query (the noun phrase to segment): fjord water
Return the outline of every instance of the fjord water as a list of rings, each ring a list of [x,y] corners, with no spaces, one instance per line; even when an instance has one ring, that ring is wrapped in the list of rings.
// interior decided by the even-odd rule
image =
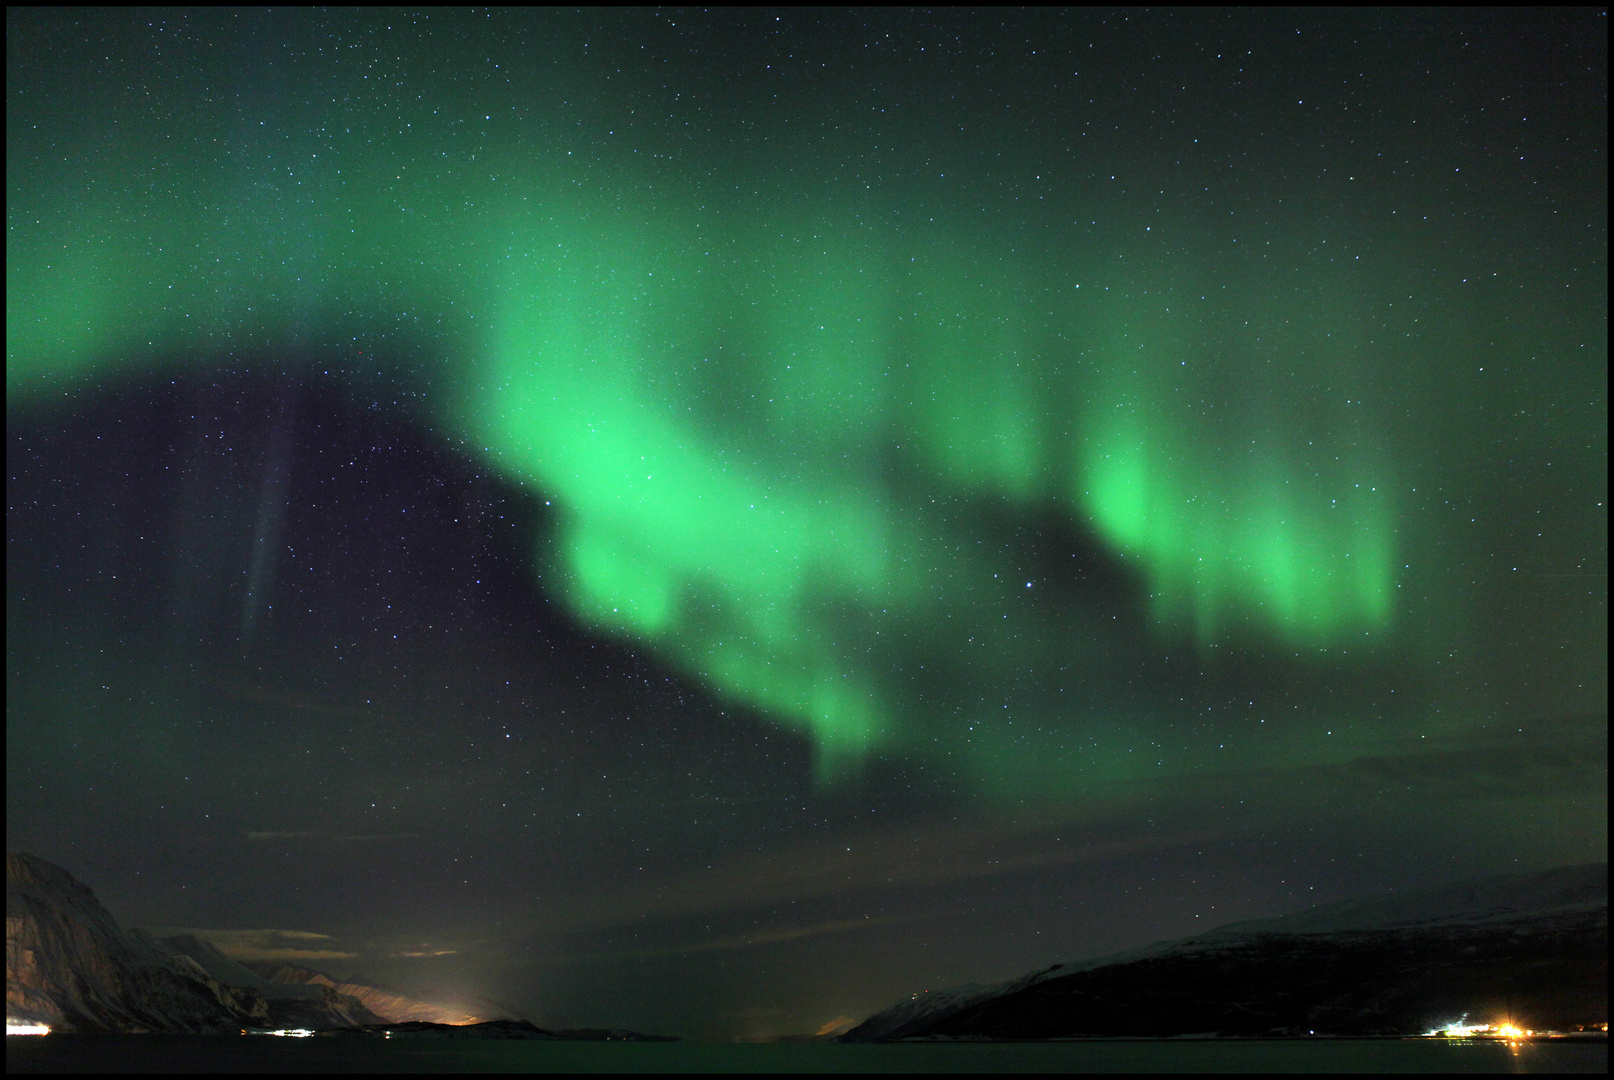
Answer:
[[[1342,1040],[1143,1040],[1036,1043],[869,1044],[601,1043],[566,1042],[247,1038],[154,1036],[7,1037],[6,1072],[330,1072],[375,1073],[538,1072],[991,1073],[1172,1072],[1249,1073],[1474,1072],[1607,1073],[1607,1043],[1506,1043],[1380,1039]]]

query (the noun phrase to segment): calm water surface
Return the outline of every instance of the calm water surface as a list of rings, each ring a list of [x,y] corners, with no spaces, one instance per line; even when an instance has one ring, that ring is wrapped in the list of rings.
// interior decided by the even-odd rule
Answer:
[[[701,1072],[885,1072],[890,1073],[977,1072],[1608,1072],[1607,1044],[1502,1044],[1380,1040],[1255,1041],[1129,1041],[1069,1043],[849,1045],[827,1044],[600,1043],[256,1038],[157,1036],[80,1037],[7,1037],[7,1072]]]

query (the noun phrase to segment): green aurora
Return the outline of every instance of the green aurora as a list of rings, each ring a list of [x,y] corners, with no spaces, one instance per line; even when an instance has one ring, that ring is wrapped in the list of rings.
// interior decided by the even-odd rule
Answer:
[[[1432,662],[1467,648],[1477,600],[1450,496],[1491,466],[1458,450],[1492,423],[1481,373],[1488,350],[1562,356],[1591,388],[1596,367],[1574,355],[1597,318],[1471,250],[1443,251],[1382,193],[1333,218],[1320,191],[1250,222],[1186,198],[1133,209],[1095,177],[1059,212],[990,215],[936,178],[852,185],[821,146],[789,140],[714,174],[654,162],[653,143],[593,151],[530,114],[576,94],[486,89],[349,106],[317,135],[172,95],[68,124],[72,153],[43,153],[44,133],[10,136],[6,383],[12,408],[33,408],[188,363],[343,371],[357,396],[408,400],[416,418],[561,509],[561,530],[534,565],[580,620],[657,655],[737,704],[812,736],[826,780],[880,752],[942,763],[980,791],[1019,796],[1197,769],[1216,751],[1244,763],[1340,758],[1493,712],[1518,688],[1453,692]],[[1216,689],[1137,695],[1139,671],[1190,671]],[[1259,701],[1235,675],[1253,664],[1266,672]],[[1343,727],[1338,751],[1317,748],[1318,729]]]

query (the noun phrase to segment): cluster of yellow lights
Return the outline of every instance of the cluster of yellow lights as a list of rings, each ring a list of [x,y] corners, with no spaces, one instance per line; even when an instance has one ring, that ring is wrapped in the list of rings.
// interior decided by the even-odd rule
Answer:
[[[1459,1038],[1470,1037],[1512,1039],[1524,1038],[1535,1034],[1531,1030],[1519,1028],[1510,1021],[1504,1021],[1493,1024],[1469,1024],[1460,1022],[1430,1031],[1427,1035]]]
[[[6,1035],[44,1035],[50,1033],[51,1029],[48,1025],[12,1019],[8,1018],[6,1031]]]
[[[311,1029],[298,1028],[300,1029],[277,1029],[273,1030],[257,1029],[243,1029],[243,1034],[297,1037],[309,1037],[316,1033]]]

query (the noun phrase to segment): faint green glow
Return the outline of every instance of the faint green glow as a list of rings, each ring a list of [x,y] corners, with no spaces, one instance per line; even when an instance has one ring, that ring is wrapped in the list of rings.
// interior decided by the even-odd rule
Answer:
[[[1144,334],[1130,327],[1115,335],[1112,362],[1080,409],[1082,439],[1072,486],[1074,508],[1086,515],[1117,548],[1147,566],[1154,614],[1161,623],[1191,627],[1203,646],[1218,641],[1233,622],[1254,625],[1286,642],[1316,646],[1388,629],[1393,621],[1393,514],[1389,504],[1391,477],[1371,421],[1352,417],[1343,403],[1319,410],[1308,395],[1273,391],[1299,368],[1313,376],[1329,374],[1327,361],[1239,354],[1236,340],[1191,339],[1164,314]],[[1304,426],[1308,411],[1318,426]]]

